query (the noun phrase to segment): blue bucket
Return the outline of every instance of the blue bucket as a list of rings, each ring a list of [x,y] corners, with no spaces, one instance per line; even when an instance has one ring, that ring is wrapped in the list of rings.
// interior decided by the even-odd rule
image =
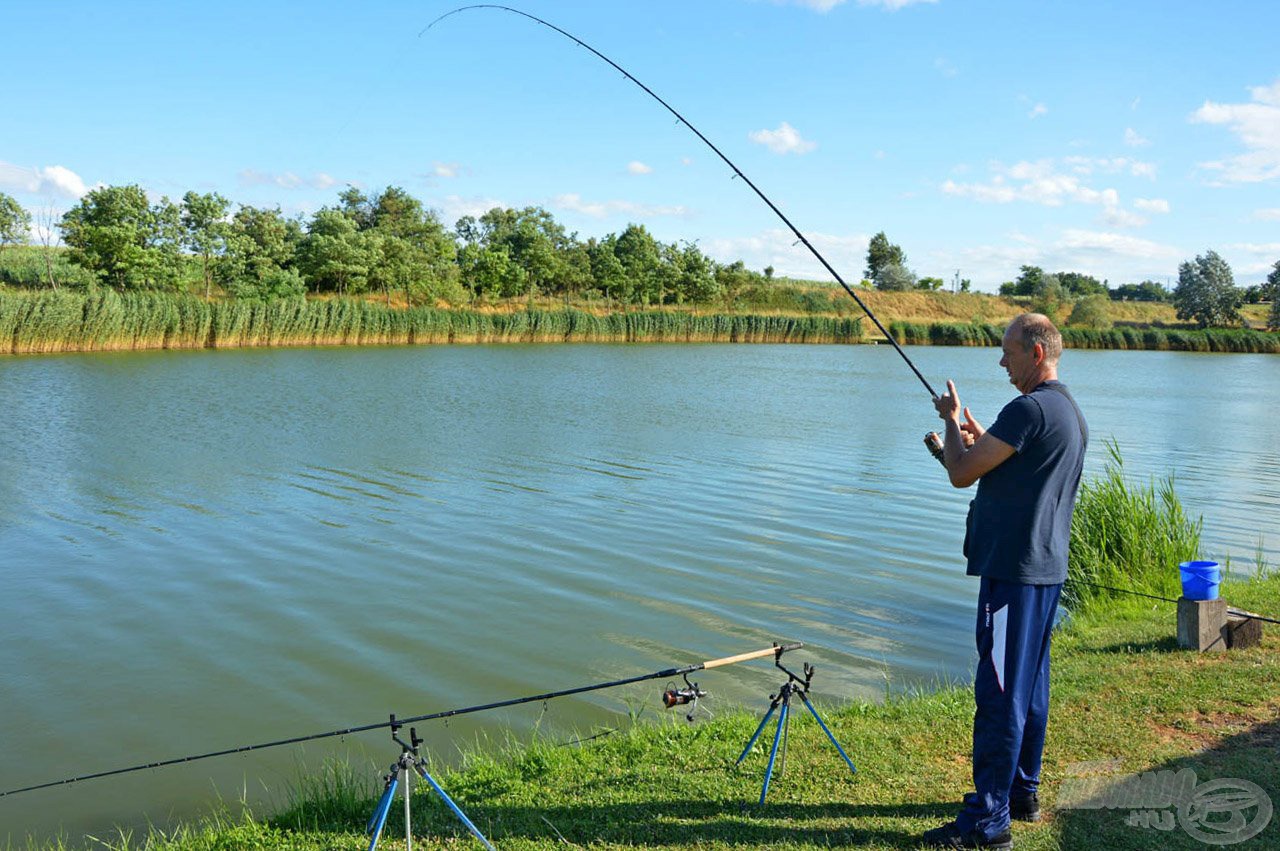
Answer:
[[[1196,601],[1217,600],[1221,575],[1219,564],[1213,561],[1190,561],[1179,564],[1183,594],[1186,599]]]

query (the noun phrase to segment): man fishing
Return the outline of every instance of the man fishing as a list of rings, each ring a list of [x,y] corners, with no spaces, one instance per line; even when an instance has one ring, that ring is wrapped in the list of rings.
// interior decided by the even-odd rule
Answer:
[[[977,495],[970,505],[964,547],[968,574],[980,577],[976,635],[979,658],[975,681],[976,708],[973,735],[973,778],[975,791],[966,795],[956,820],[924,834],[925,845],[938,848],[1012,848],[1010,820],[1037,821],[1040,817],[1038,790],[1049,703],[1050,636],[1062,585],[1066,578],[1071,520],[1088,439],[1087,425],[1074,400],[1056,375],[1062,348],[1061,334],[1045,315],[1030,313],[1015,317],[1004,334],[1000,364],[1021,394],[1005,406],[989,429],[984,429],[961,403],[954,382],[947,381],[947,393],[933,399],[945,426],[944,461],[952,485],[962,489],[978,481]]]

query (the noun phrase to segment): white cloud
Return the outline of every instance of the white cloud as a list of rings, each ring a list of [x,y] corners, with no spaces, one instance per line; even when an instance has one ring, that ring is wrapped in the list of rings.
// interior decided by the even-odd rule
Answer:
[[[694,161],[691,157],[682,157],[681,162],[682,165],[687,167],[692,165]]]
[[[1280,208],[1262,208],[1254,211],[1253,218],[1262,221],[1280,221]]]
[[[1151,260],[1176,259],[1181,255],[1175,247],[1135,237],[1112,233],[1067,229],[1055,246],[1059,249],[1102,257],[1112,257]]]
[[[1070,166],[1077,174],[1090,175],[1096,172],[1114,174],[1127,172],[1136,177],[1145,177],[1154,179],[1156,175],[1156,168],[1154,164],[1125,157],[1099,158],[1093,158],[1080,156],[1072,156],[1064,158],[1064,163]]]
[[[1035,119],[1048,113],[1048,107],[1043,103],[1036,103],[1028,114],[1028,118]]]
[[[956,77],[959,73],[954,64],[944,57],[939,57],[934,60],[934,66],[936,70],[944,76],[949,78]]]
[[[1136,198],[1134,201],[1134,208],[1148,212],[1166,214],[1170,213],[1170,206],[1168,201],[1163,199],[1154,199]]]
[[[1021,201],[1057,207],[1069,202],[1115,207],[1120,203],[1117,191],[1111,188],[1099,190],[1083,185],[1078,177],[1057,172],[1053,160],[1042,160],[1037,162],[1023,161],[1006,168],[998,164],[992,164],[993,178],[989,183],[958,183],[949,179],[941,186],[943,193],[990,203],[1009,203]]]
[[[441,220],[451,227],[456,221],[464,216],[471,216],[478,217],[494,208],[506,208],[509,204],[499,199],[476,197],[465,197],[457,195],[449,195],[441,200],[439,208]]]
[[[1124,143],[1131,147],[1144,147],[1150,145],[1150,141],[1141,135],[1132,128],[1126,128],[1124,135]]]
[[[458,176],[461,170],[460,164],[456,163],[448,163],[437,161],[433,163],[430,175],[436,178],[454,178]]]
[[[1145,216],[1117,207],[1108,207],[1104,209],[1103,222],[1112,227],[1140,227],[1147,224],[1148,220]]]
[[[762,130],[750,132],[748,136],[751,141],[764,145],[775,153],[783,155],[788,153],[803,154],[810,152],[816,148],[818,144],[803,139],[795,128],[783,121],[776,130]]]
[[[782,228],[775,228],[750,236],[704,240],[698,244],[707,255],[722,262],[731,262],[741,258],[748,268],[757,269],[773,266],[778,275],[813,280],[833,280],[829,273],[803,244],[798,243],[793,233]],[[867,247],[870,240],[869,235],[855,235],[843,236],[809,232],[808,239],[849,284],[855,285],[861,280]]]
[[[74,172],[61,165],[47,166],[40,168],[27,168],[0,161],[0,190],[78,199],[84,195],[89,189],[82,178]]]
[[[627,170],[630,174],[637,175],[643,175],[653,173],[653,168],[640,161],[631,161],[627,166]]]
[[[684,205],[646,205],[620,200],[612,200],[597,202],[584,201],[578,193],[567,193],[554,197],[552,205],[558,209],[571,211],[598,219],[602,219],[615,215],[622,215],[648,218],[664,216],[684,217],[690,214]]]
[[[1270,256],[1280,256],[1280,242],[1272,242],[1270,243],[1238,243],[1227,246],[1231,250],[1236,250],[1249,253]]]
[[[1253,183],[1280,178],[1280,78],[1269,86],[1251,87],[1252,103],[1224,104],[1207,101],[1188,119],[1194,123],[1221,124],[1229,127],[1246,149],[1243,153],[1220,160],[1201,163],[1200,167],[1219,176],[1218,184]]]
[[[327,173],[318,172],[309,177],[304,177],[290,171],[276,173],[262,172],[252,169],[243,169],[237,176],[242,186],[256,186],[267,185],[290,190],[303,188],[326,189],[336,185],[339,181]]]

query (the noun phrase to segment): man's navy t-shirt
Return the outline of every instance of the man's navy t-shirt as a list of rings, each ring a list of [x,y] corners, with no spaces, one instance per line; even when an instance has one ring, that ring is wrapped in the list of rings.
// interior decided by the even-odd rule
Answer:
[[[1006,405],[987,432],[1014,448],[1015,454],[981,478],[969,515],[965,550],[968,574],[1028,584],[1059,584],[1066,580],[1071,518],[1082,469],[1087,439],[1087,425],[1065,386],[1056,380],[1045,382]]]

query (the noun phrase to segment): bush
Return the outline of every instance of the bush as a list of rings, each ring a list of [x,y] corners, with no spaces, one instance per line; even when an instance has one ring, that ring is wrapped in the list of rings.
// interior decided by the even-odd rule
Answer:
[[[1110,299],[1105,295],[1089,295],[1077,301],[1068,319],[1068,324],[1096,330],[1109,330],[1113,325],[1110,316]]]

